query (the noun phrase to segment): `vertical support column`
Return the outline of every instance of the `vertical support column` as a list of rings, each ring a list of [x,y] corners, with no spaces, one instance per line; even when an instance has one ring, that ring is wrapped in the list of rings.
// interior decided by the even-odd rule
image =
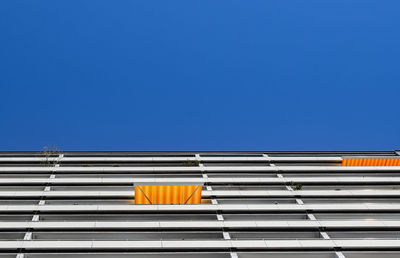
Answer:
[[[61,166],[59,164],[64,156],[65,155],[61,154],[55,159],[54,167],[57,167]],[[24,241],[28,241],[32,240],[32,232],[31,232],[28,230],[25,234],[23,239]],[[51,186],[48,185],[47,184],[43,190],[43,193],[41,197],[42,198],[44,197],[45,192],[51,191]],[[37,222],[40,220],[40,216],[38,214],[34,214],[31,220],[33,222]],[[49,181],[48,184],[49,184],[51,180],[55,178],[55,170],[53,170],[52,174],[48,177]],[[45,205],[46,203],[46,201],[42,199],[37,203],[39,204],[37,205]],[[24,258],[24,254],[22,253],[18,253],[16,257],[17,258]]]
[[[323,231],[321,231],[320,234],[323,239],[330,239],[329,235],[325,232]]]
[[[223,232],[223,236],[225,240],[230,240],[231,238],[229,232]]]
[[[199,167],[201,168],[202,176],[202,177],[208,181],[208,173],[207,175],[206,170],[204,166],[201,162],[201,158],[200,154],[195,154],[196,160],[199,161]],[[211,202],[213,204],[218,204],[217,200],[214,199],[214,197],[212,197]],[[212,187],[208,185],[206,187],[207,192],[208,191],[212,191]]]
[[[321,228],[320,229],[320,235],[322,238],[327,240],[331,239],[328,233],[324,231],[323,232]],[[334,253],[337,258],[345,258],[344,254],[342,252],[338,251]],[[315,216],[312,214],[308,214],[309,219],[312,220],[316,220]]]
[[[346,258],[344,254],[341,252],[335,252],[336,257],[339,258]]]
[[[330,239],[330,237],[327,232],[321,230],[321,227],[320,229],[320,234],[323,239]],[[309,213],[307,213],[307,218],[310,220],[315,221],[317,220],[315,216],[313,214]],[[343,253],[338,251],[339,252],[335,252],[336,257],[339,258],[345,258],[344,254]],[[304,203],[302,199],[300,198],[296,198],[296,203],[299,205],[304,205]],[[286,189],[289,191],[294,192],[294,190],[292,187],[285,184]],[[283,175],[279,173],[277,173],[277,177],[283,180],[284,183],[285,181]],[[275,167],[275,164],[270,163],[270,166]],[[263,155],[267,157],[267,155],[265,154]],[[400,155],[399,152],[398,154]],[[232,255],[231,257],[233,257]]]
[[[315,216],[312,214],[307,214],[308,219],[314,221],[316,220]]]
[[[287,185],[286,184],[286,183],[282,174],[277,174],[278,178],[281,178],[285,184],[286,189],[289,191],[294,191],[292,187]]]
[[[270,166],[273,167],[275,167],[277,172],[277,177],[281,179],[284,184],[285,182],[283,175],[279,173],[279,170],[277,166],[273,163],[271,163],[271,160],[267,154],[263,154],[264,157],[270,162]],[[285,184],[286,189],[289,191],[293,191],[293,189],[289,186],[288,186]]]
[[[200,154],[195,154],[196,158],[199,162],[199,165],[201,168],[203,178],[207,180],[208,179],[208,175],[204,166],[201,162],[201,158]],[[220,221],[224,221],[223,215],[219,213],[221,212],[219,211],[217,211],[216,216],[217,220]],[[230,239],[230,236],[228,232],[224,232],[222,229],[222,232],[224,239]],[[212,195],[211,200],[211,204],[216,205],[218,205],[218,201]],[[212,186],[208,185],[206,185],[206,189],[207,191],[211,191],[213,190]]]
[[[278,178],[282,179],[282,182],[285,183],[285,186],[288,191],[294,192],[294,189],[290,186],[286,185],[286,182],[282,174],[278,173],[277,176]],[[310,220],[315,221],[316,219],[314,215],[309,213],[307,213],[307,218]],[[325,239],[330,239],[329,235],[325,232],[320,232],[320,235]],[[299,205],[304,205],[304,203],[302,199],[300,198],[296,198],[296,203]],[[275,164],[271,164],[273,163],[269,164],[274,167],[275,167]]]
[[[224,240],[231,240],[231,236],[230,236],[229,232],[227,232],[223,231],[223,236]],[[238,256],[236,252],[231,252],[230,255],[233,258],[237,258]],[[220,218],[218,220],[224,221],[222,220],[224,220],[222,215],[218,215],[216,216]]]
[[[197,159],[200,163],[201,161],[201,159],[200,154],[195,154],[196,161]]]

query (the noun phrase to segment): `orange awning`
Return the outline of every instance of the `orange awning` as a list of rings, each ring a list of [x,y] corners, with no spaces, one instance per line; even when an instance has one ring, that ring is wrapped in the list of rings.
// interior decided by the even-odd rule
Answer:
[[[202,185],[135,185],[135,204],[201,204],[201,199]]]
[[[342,166],[400,166],[400,158],[347,158],[342,160]]]

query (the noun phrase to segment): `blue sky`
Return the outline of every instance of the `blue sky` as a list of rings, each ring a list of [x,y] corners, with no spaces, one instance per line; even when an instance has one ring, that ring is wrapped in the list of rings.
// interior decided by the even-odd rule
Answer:
[[[104,1],[100,0],[38,1],[1,0],[0,6],[0,150],[39,150],[48,145],[55,145],[64,150],[385,150],[400,149],[400,1],[335,0],[327,1],[269,1],[263,0],[241,1],[175,1]]]

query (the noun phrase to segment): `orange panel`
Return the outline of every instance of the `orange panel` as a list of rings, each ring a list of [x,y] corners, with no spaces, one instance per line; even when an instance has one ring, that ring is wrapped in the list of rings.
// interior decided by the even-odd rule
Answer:
[[[142,186],[135,186],[135,204],[200,204],[201,202],[202,185],[164,185],[150,186],[144,185]]]
[[[147,198],[146,197],[146,193],[145,195],[144,189],[140,188],[139,186],[135,186],[135,203],[138,204],[136,203],[146,204],[150,204]]]
[[[200,188],[196,191],[195,192],[193,196],[192,197],[193,201],[192,204],[197,204],[201,203],[201,185]]]
[[[188,195],[184,197],[183,203],[186,204],[194,204],[193,200],[194,200],[193,196],[195,193],[195,191],[197,187],[196,185],[190,185],[192,186],[187,186],[188,190]]]
[[[366,158],[354,159],[351,158],[347,159],[343,159],[342,162],[342,166],[400,166],[400,158]]]
[[[183,205],[190,195],[190,193],[188,187],[184,186],[182,189],[180,203],[183,203]]]

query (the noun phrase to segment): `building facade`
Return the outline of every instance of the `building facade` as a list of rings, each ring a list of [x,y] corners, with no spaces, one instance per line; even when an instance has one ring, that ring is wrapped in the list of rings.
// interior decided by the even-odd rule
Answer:
[[[362,152],[274,152],[269,151],[239,152],[73,152],[45,151],[41,152],[0,152],[0,258],[11,257],[25,258],[108,257],[122,258],[129,257],[208,257],[213,258],[226,257],[255,258],[259,257],[310,258],[349,258],[372,257],[389,258],[400,257],[400,151]]]

